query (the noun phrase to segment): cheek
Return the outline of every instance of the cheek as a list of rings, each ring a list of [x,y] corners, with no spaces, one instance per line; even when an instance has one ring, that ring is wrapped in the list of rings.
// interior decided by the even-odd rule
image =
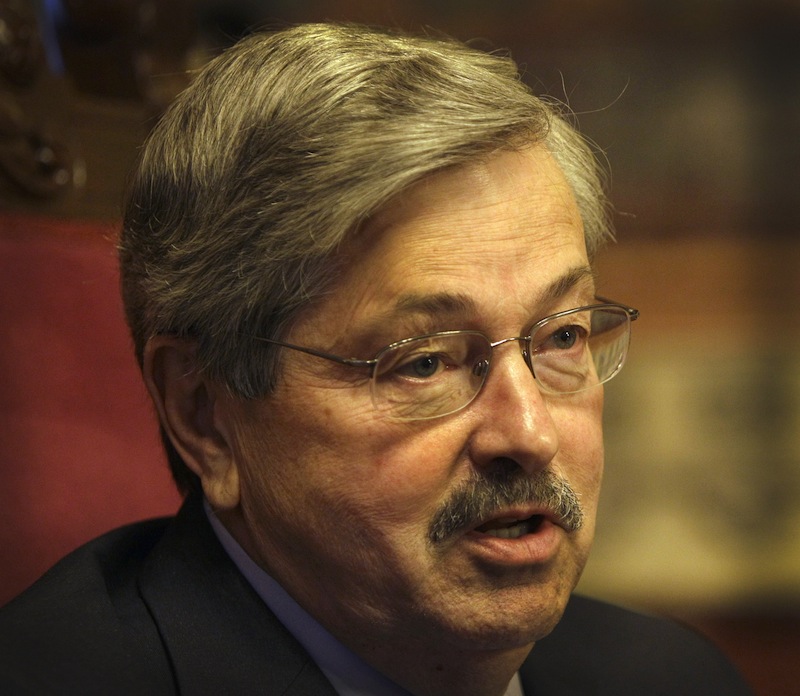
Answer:
[[[294,412],[283,410],[278,416],[265,414],[251,420],[238,439],[251,444],[243,454],[243,498],[250,501],[252,517],[277,519],[298,536],[315,527],[334,528],[350,540],[370,537],[373,543],[382,538],[409,537],[427,522],[446,488],[447,465],[441,466],[445,455],[437,437],[433,445],[430,438],[401,424],[376,423],[372,411],[364,413],[335,408],[328,403],[309,404]]]
[[[550,412],[559,430],[559,441],[560,447],[558,457],[559,468],[580,494],[588,509],[595,510],[603,473],[604,461],[603,430],[602,425],[603,394],[601,389],[577,395],[551,405]]]
[[[416,425],[380,422],[369,424],[361,423],[334,445],[334,451],[347,459],[347,466],[326,482],[352,515],[361,517],[364,528],[388,537],[417,536],[421,528],[427,529],[430,519],[452,484],[452,477],[460,448],[439,429]]]

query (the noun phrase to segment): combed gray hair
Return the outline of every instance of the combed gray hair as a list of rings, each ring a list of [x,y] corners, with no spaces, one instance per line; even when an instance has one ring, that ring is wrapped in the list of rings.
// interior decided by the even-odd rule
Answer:
[[[612,235],[600,171],[590,147],[552,104],[531,94],[510,58],[479,51],[449,39],[411,36],[352,25],[308,24],[275,33],[251,35],[209,63],[164,114],[145,145],[126,200],[120,250],[123,299],[139,362],[149,338],[160,333],[196,338],[200,367],[243,399],[268,395],[279,373],[273,347],[246,339],[248,333],[279,339],[298,311],[326,291],[337,274],[337,249],[383,204],[428,173],[487,157],[497,151],[543,142],[561,167],[574,192],[582,216],[589,257]]]

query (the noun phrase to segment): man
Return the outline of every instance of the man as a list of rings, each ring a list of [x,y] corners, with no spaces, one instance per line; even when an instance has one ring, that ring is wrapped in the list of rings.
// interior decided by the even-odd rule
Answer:
[[[590,262],[610,234],[598,172],[589,148],[552,106],[529,94],[511,62],[446,40],[407,37],[350,26],[311,25],[247,39],[208,66],[156,127],[145,148],[127,202],[120,254],[125,305],[144,379],[155,404],[174,475],[187,497],[178,517],[120,529],[76,552],[7,609],[1,621],[4,693],[555,695],[560,694],[742,694],[748,692],[719,654],[680,628],[572,596],[591,545],[602,470],[602,385],[622,367],[636,309],[598,298]]]

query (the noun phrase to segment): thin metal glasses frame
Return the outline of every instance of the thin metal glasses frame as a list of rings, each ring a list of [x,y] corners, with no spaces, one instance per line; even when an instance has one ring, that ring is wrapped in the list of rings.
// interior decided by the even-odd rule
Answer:
[[[253,339],[297,351],[341,364],[356,367],[365,367],[374,368],[386,352],[416,340],[466,333],[483,333],[464,330],[451,330],[410,337],[394,342],[380,349],[374,358],[368,359],[348,358],[307,347],[253,335]],[[493,342],[486,337],[492,349],[509,342],[518,341],[524,341],[529,342],[541,326],[552,321],[568,315],[584,311],[615,308],[626,312],[630,321],[635,321],[639,316],[639,311],[632,307],[597,296],[598,303],[562,311],[543,318],[532,325],[527,336],[520,336],[504,338]],[[530,358],[525,351],[526,359],[530,365]]]

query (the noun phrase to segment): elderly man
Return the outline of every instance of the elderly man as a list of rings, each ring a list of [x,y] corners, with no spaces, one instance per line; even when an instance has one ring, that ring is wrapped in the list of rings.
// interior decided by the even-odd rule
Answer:
[[[280,694],[400,695],[741,694],[748,692],[725,661],[700,639],[673,626],[571,595],[591,548],[603,463],[601,386],[622,368],[636,309],[597,297],[591,262],[610,234],[599,174],[589,148],[567,122],[521,83],[512,62],[445,40],[409,37],[351,26],[312,25],[248,38],[209,65],[171,108],[149,138],[128,197],[120,250],[124,302],[145,382],[155,404],[174,476],[187,498],[177,517],[119,529],[77,551],[6,610],[0,624],[3,693]]]

